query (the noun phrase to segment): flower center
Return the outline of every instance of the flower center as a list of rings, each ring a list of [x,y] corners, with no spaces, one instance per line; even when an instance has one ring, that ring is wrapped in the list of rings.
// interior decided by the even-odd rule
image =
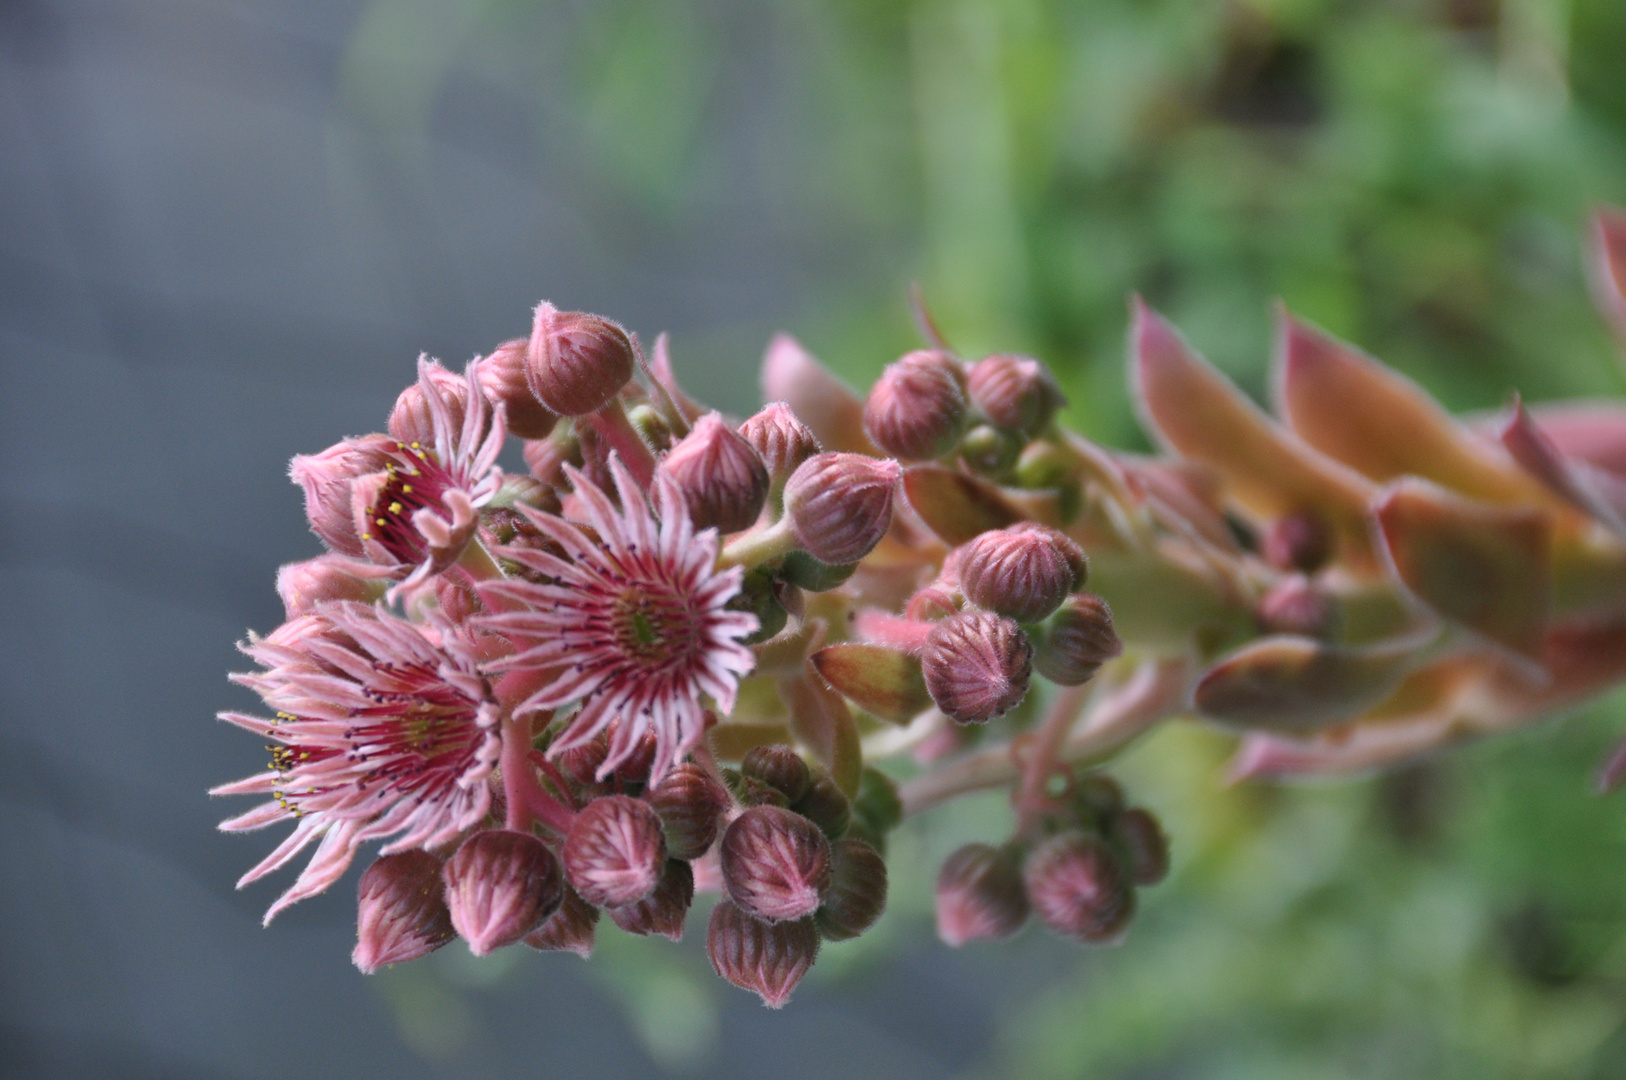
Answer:
[[[645,667],[656,668],[687,660],[693,651],[699,628],[689,605],[680,598],[669,594],[657,596],[638,588],[625,588],[614,603],[613,623],[616,645],[623,655]]]

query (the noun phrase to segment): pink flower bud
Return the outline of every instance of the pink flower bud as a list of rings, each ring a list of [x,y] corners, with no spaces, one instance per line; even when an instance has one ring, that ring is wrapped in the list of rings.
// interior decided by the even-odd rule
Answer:
[[[966,611],[936,623],[929,635],[922,656],[922,668],[929,694],[945,714],[959,723],[982,723],[1004,714],[1021,702],[1027,693],[1032,667],[1033,648],[1022,630],[1011,620],[985,611]]]
[[[537,928],[522,939],[526,945],[541,951],[567,951],[575,953],[584,959],[589,958],[593,949],[600,910],[582,899],[576,891],[566,883],[560,906]]]
[[[427,852],[415,849],[379,858],[364,872],[359,883],[358,940],[352,955],[353,962],[366,975],[382,966],[418,958],[448,943],[456,934],[443,894],[441,875],[442,860]]]
[[[971,366],[967,379],[969,394],[973,405],[997,427],[1030,435],[1038,434],[1049,424],[1055,413],[1066,402],[1051,372],[1042,362],[1030,357],[1007,354],[996,354],[984,358]]]
[[[765,782],[783,793],[789,803],[794,803],[805,795],[812,783],[814,775],[805,760],[791,747],[780,744],[766,744],[751,748],[744,756],[740,768],[742,774]]]
[[[937,621],[958,613],[964,600],[957,589],[943,584],[932,584],[921,589],[911,597],[905,609],[905,615],[908,619],[918,621]]]
[[[1279,518],[1270,525],[1261,540],[1262,553],[1271,565],[1282,571],[1314,572],[1325,563],[1331,552],[1332,536],[1320,517],[1310,513],[1295,513]]]
[[[560,416],[577,416],[594,412],[614,398],[633,376],[636,357],[631,340],[622,326],[596,315],[580,312],[561,312],[545,301],[537,307],[525,359],[526,376],[532,392],[541,403]]]
[[[936,884],[937,935],[949,946],[958,947],[969,941],[1010,937],[1020,930],[1028,918],[1029,908],[1018,859],[1012,850],[974,842],[958,849],[943,863]]]
[[[749,442],[723,422],[716,412],[700,417],[689,434],[679,441],[661,461],[661,468],[676,481],[683,492],[696,528],[714,527],[724,534],[743,530],[755,522],[766,501],[770,482],[767,468]]]
[[[284,604],[287,618],[306,613],[315,605],[324,601],[347,600],[370,603],[382,595],[382,586],[370,579],[359,577],[353,572],[355,565],[341,556],[329,554],[300,562],[287,564],[279,568],[276,580],[276,589]]]
[[[1134,808],[1119,814],[1112,823],[1109,835],[1124,856],[1129,876],[1138,885],[1156,885],[1168,874],[1170,861],[1168,840],[1156,817],[1144,809]]]
[[[1134,912],[1135,898],[1133,889],[1112,850],[1097,837],[1077,830],[1054,835],[1029,853],[1022,873],[1032,910],[1049,928],[1064,936],[1086,943],[1113,943],[1120,938]]]
[[[824,940],[840,941],[858,937],[873,925],[885,909],[888,889],[887,867],[883,859],[870,844],[854,839],[842,839],[831,845],[831,883],[815,916],[815,924]]]
[[[720,848],[722,874],[727,894],[745,912],[757,918],[774,922],[799,919],[814,914],[830,881],[830,845],[819,828],[805,817],[779,807],[757,806],[746,809],[725,829]]]
[[[488,396],[502,407],[508,432],[520,438],[530,440],[547,438],[560,418],[539,400],[531,390],[527,375],[526,359],[529,347],[528,340],[520,338],[501,343],[484,361],[479,370],[480,381]]]
[[[660,818],[647,803],[627,796],[613,795],[592,800],[575,817],[563,847],[563,861],[570,883],[588,903],[600,906],[617,906],[637,902],[652,893],[664,872],[666,849]]]
[[[464,377],[450,372],[437,361],[420,362],[419,378],[400,393],[389,417],[387,429],[399,442],[429,446],[437,445],[436,431],[425,383],[431,384],[444,400],[450,431],[457,432],[462,429],[468,405],[469,387]]]
[[[902,470],[895,461],[844,453],[817,454],[798,467],[787,482],[784,495],[785,509],[796,538],[809,553],[827,564],[855,563],[878,544],[891,525],[893,501]]]
[[[775,480],[782,481],[807,459],[821,452],[822,448],[813,433],[784,402],[772,402],[742,424],[739,433],[751,445]]]
[[[686,917],[694,896],[694,878],[689,862],[668,858],[659,884],[649,896],[630,904],[606,909],[621,929],[637,935],[660,935],[675,942],[681,940]]]
[[[726,898],[713,908],[708,931],[707,951],[714,969],[722,977],[738,987],[757,993],[768,1007],[777,1009],[786,1004],[793,990],[816,960],[820,940],[811,918],[768,924],[753,918]]]
[[[1258,601],[1256,616],[1261,629],[1268,633],[1292,634],[1313,637],[1328,637],[1336,621],[1337,611],[1333,598],[1303,574],[1294,574],[1273,585]]]
[[[864,427],[872,441],[885,452],[904,460],[932,460],[952,450],[963,434],[967,409],[963,375],[956,360],[941,351],[923,350],[910,353],[888,367],[874,385],[864,407]]]
[[[805,793],[790,805],[791,810],[813,822],[828,839],[835,840],[840,838],[847,832],[852,816],[852,807],[849,799],[828,773],[819,770],[813,776],[812,782]]]
[[[289,477],[304,490],[307,516],[311,528],[331,551],[357,558],[364,557],[364,550],[355,523],[352,486],[356,478],[385,470],[391,459],[389,451],[396,445],[395,440],[382,435],[370,435],[344,441],[316,455],[297,455],[290,462]]]
[[[1040,525],[1026,524],[980,534],[961,549],[957,563],[962,593],[974,604],[1023,623],[1035,623],[1054,612],[1068,595],[1083,585],[1087,572],[1084,553],[1076,543],[1057,530]]]
[[[708,851],[721,829],[723,819],[730,806],[729,793],[702,767],[691,762],[684,762],[674,767],[659,784],[644,794],[661,819],[669,856],[692,861]]]
[[[563,886],[558,861],[542,841],[531,834],[508,830],[481,831],[464,842],[443,868],[442,876],[453,925],[475,955],[482,956],[498,948],[520,941],[560,905]]]
[[[1103,664],[1121,654],[1123,645],[1115,631],[1110,609],[1103,599],[1093,594],[1081,593],[1069,598],[1045,624],[1035,643],[1034,667],[1043,676],[1060,685],[1069,686],[1081,685],[1093,677]]]

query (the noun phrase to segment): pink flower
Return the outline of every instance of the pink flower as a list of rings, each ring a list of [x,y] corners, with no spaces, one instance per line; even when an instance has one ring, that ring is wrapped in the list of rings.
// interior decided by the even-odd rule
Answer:
[[[266,670],[234,675],[232,679],[255,690],[276,713],[274,720],[227,711],[221,718],[273,741],[269,770],[213,790],[210,794],[267,794],[271,800],[220,825],[224,831],[252,830],[285,820],[295,821],[295,829],[269,856],[242,877],[239,888],[285,865],[314,841],[318,849],[296,881],[267,911],[266,922],[295,901],[319,893],[343,874],[360,843],[393,835],[381,854],[442,845],[484,818],[491,802],[487,779],[499,757],[498,709],[477,669],[468,643],[451,630],[440,631],[410,623],[378,608],[350,602],[327,603],[284,624],[266,638],[252,638],[242,649]]]
[[[579,702],[581,707],[548,752],[555,756],[588,743],[616,720],[609,752],[597,775],[605,778],[651,734],[658,749],[649,782],[655,785],[703,735],[708,696],[723,713],[732,710],[740,677],[753,668],[753,655],[739,642],[758,629],[756,617],[726,608],[742,587],[743,569],[717,570],[718,538],[714,528],[695,533],[682,492],[669,476],[657,474],[650,499],[613,456],[610,463],[621,508],[579,471],[565,467],[587,522],[580,524],[520,506],[537,529],[563,549],[565,557],[529,548],[504,548],[503,555],[547,577],[547,584],[513,580],[480,583],[481,592],[499,606],[528,607],[476,618],[475,622],[512,640],[517,652],[490,665],[497,670],[525,669],[542,673],[547,682],[518,707],[518,711],[553,709]]]

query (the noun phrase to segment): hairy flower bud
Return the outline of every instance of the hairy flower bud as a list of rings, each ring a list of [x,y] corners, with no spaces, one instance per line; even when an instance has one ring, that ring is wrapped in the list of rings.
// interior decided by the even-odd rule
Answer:
[[[369,435],[344,441],[316,455],[298,455],[291,460],[289,470],[290,479],[303,488],[307,518],[311,528],[331,551],[357,558],[365,556],[360,536],[356,528],[352,487],[357,478],[384,470],[391,459],[389,453],[396,441],[383,435]]]
[[[722,533],[736,532],[753,525],[766,502],[770,480],[767,468],[749,442],[723,422],[716,412],[701,417],[687,436],[680,440],[661,461],[661,468],[676,481],[684,494],[695,528],[715,527]]]
[[[1274,584],[1259,600],[1255,614],[1260,628],[1267,633],[1293,634],[1311,637],[1328,637],[1335,624],[1337,611],[1333,597],[1303,574],[1293,574]]]
[[[1125,866],[1132,881],[1138,885],[1154,885],[1163,880],[1169,871],[1170,860],[1168,839],[1156,817],[1145,809],[1133,808],[1118,815],[1112,822],[1109,835],[1124,856]]]
[[[635,902],[649,895],[660,881],[667,855],[660,817],[649,804],[627,796],[613,795],[592,800],[576,815],[561,851],[568,880],[587,903],[611,907]]]
[[[549,435],[558,421],[558,415],[541,402],[531,390],[527,376],[526,361],[529,345],[526,339],[518,338],[501,343],[482,363],[479,370],[479,379],[487,395],[503,409],[508,432],[522,439],[542,439]]]
[[[943,864],[936,882],[936,907],[938,935],[949,946],[958,947],[969,941],[1010,937],[1020,930],[1028,918],[1029,908],[1019,860],[1010,848],[997,848],[981,843],[971,843],[954,851]]]
[[[387,429],[399,442],[429,446],[436,444],[435,426],[425,384],[431,384],[445,402],[450,428],[453,432],[461,430],[468,406],[469,387],[464,377],[449,371],[437,361],[420,362],[419,379],[409,385],[399,394],[388,421]]]
[[[358,891],[358,940],[351,959],[364,974],[371,974],[382,966],[418,958],[444,945],[457,936],[444,898],[441,874],[442,860],[426,851],[416,849],[378,858],[362,875]]]
[[[793,990],[816,960],[820,940],[811,918],[770,924],[755,919],[725,898],[714,907],[708,929],[707,951],[714,969],[720,976],[738,987],[757,993],[768,1007],[778,1009],[787,1003]]]
[[[784,402],[772,402],[742,424],[739,433],[754,449],[775,481],[782,482],[806,460],[821,452],[822,448],[813,433]]]
[[[673,442],[671,426],[659,409],[647,402],[642,402],[627,410],[628,421],[646,445],[658,453],[662,453],[672,448]]]
[[[768,921],[788,921],[814,914],[830,881],[830,845],[819,828],[805,817],[779,807],[759,806],[746,809],[726,828],[720,845],[721,871],[728,896],[751,916]]]
[[[988,424],[977,424],[966,432],[959,445],[959,455],[966,465],[978,472],[993,476],[1005,475],[1016,463],[1023,450],[1022,435]]]
[[[1269,526],[1261,540],[1261,550],[1267,561],[1276,568],[1285,572],[1296,571],[1310,573],[1320,568],[1330,555],[1332,542],[1330,531],[1320,517],[1311,513],[1293,513],[1278,519]]]
[[[936,621],[955,615],[961,610],[963,598],[956,588],[939,583],[926,586],[915,593],[910,599],[905,609],[906,618],[917,621]]]
[[[1066,403],[1053,375],[1043,363],[1031,357],[1007,354],[996,354],[984,358],[971,366],[967,378],[969,397],[978,410],[998,427],[1031,435],[1037,434],[1048,425],[1057,410]]]
[[[967,410],[963,376],[957,362],[945,352],[930,350],[912,352],[886,368],[871,390],[864,407],[864,428],[873,442],[884,451],[903,460],[933,460],[953,449],[963,432]]]
[[[484,955],[498,948],[515,943],[538,926],[561,902],[563,885],[558,861],[542,841],[530,834],[509,830],[490,830],[477,833],[462,844],[441,871],[452,924],[475,955]]]
[[[1056,610],[1069,594],[1082,586],[1088,570],[1083,550],[1076,543],[1057,530],[1041,525],[1026,524],[980,534],[961,549],[957,564],[962,592],[972,603],[1021,623],[1036,623]]]
[[[545,301],[537,306],[525,359],[526,377],[533,394],[545,406],[561,416],[577,416],[594,412],[613,399],[632,377],[637,357],[630,338],[622,326],[596,315],[582,312],[562,312]]]
[[[1081,593],[1070,597],[1046,623],[1035,641],[1034,667],[1043,676],[1060,685],[1069,686],[1081,685],[1093,677],[1103,664],[1121,654],[1123,645],[1115,631],[1110,609],[1103,599],[1093,594]]]
[[[809,553],[827,564],[855,563],[877,545],[891,525],[894,496],[902,470],[895,461],[845,453],[817,454],[798,467],[787,482],[784,495],[786,513],[796,538]]]
[[[1007,618],[983,611],[965,611],[934,624],[922,653],[922,667],[928,691],[942,712],[959,723],[983,723],[1007,712],[1021,702],[1027,693],[1032,667],[1033,648],[1019,626]]]
[[[1112,850],[1099,838],[1077,830],[1057,834],[1030,851],[1023,868],[1024,883],[1033,911],[1049,928],[1064,936],[1086,943],[1111,943],[1119,939],[1134,912],[1135,902],[1134,890]]]
[[[284,605],[287,618],[291,619],[310,610],[314,605],[325,601],[346,600],[370,603],[382,595],[383,585],[374,579],[360,577],[353,573],[354,565],[338,555],[327,554],[304,561],[282,565],[277,572],[276,589]]]
[[[813,781],[813,774],[806,762],[793,748],[780,744],[766,744],[751,748],[741,760],[740,772],[745,776],[752,777],[769,784],[784,793],[789,803],[794,803],[805,795]]]
[[[683,762],[674,767],[659,784],[646,792],[645,797],[661,819],[669,855],[675,859],[692,860],[708,851],[721,829],[723,818],[730,806],[730,795],[703,767],[691,762]]]
[[[850,824],[852,815],[851,802],[829,774],[819,770],[814,776],[806,792],[790,806],[791,810],[813,822],[828,839],[835,840],[844,836]]]
[[[533,931],[522,939],[525,944],[541,951],[572,951],[584,959],[590,957],[594,945],[600,910],[582,899],[574,889],[565,883],[560,906]]]
[[[627,932],[640,935],[660,935],[675,942],[681,940],[686,916],[694,896],[694,878],[689,862],[668,858],[659,883],[650,895],[633,903],[607,909],[617,925]]]
[[[886,864],[878,852],[867,843],[854,839],[842,839],[831,845],[831,881],[815,917],[815,925],[824,939],[832,941],[848,940],[859,936],[872,926],[885,910],[888,884]]]

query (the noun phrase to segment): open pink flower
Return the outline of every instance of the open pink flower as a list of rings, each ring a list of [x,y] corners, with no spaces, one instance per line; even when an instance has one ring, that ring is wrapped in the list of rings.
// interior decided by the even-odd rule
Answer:
[[[534,549],[509,548],[502,554],[545,577],[545,584],[514,580],[480,583],[489,606],[511,609],[477,618],[477,623],[510,639],[518,651],[491,664],[496,670],[535,670],[547,681],[519,707],[520,711],[558,708],[580,701],[581,707],[549,752],[557,754],[589,742],[614,721],[614,736],[598,775],[607,777],[647,734],[654,736],[657,752],[649,783],[654,784],[703,736],[708,695],[724,713],[732,709],[740,677],[754,666],[751,652],[738,642],[758,629],[756,617],[725,607],[741,588],[742,569],[717,570],[718,538],[714,528],[695,533],[682,492],[668,475],[656,474],[651,501],[616,457],[610,463],[621,508],[579,471],[565,467],[587,521],[582,525],[520,506],[532,523],[563,550],[563,557]]]
[[[320,892],[343,874],[359,844],[374,838],[395,837],[382,854],[443,844],[483,819],[491,805],[487,778],[499,757],[498,711],[467,644],[456,632],[412,624],[381,609],[352,602],[326,603],[288,622],[265,638],[252,638],[242,649],[266,670],[232,676],[256,691],[277,714],[274,720],[228,711],[221,718],[273,741],[269,770],[213,790],[211,794],[267,794],[271,800],[220,825],[224,831],[252,830],[285,820],[295,821],[294,832],[238,882],[239,888],[285,865],[312,843],[320,841],[314,856],[293,885],[268,909],[266,921],[294,902]]]

